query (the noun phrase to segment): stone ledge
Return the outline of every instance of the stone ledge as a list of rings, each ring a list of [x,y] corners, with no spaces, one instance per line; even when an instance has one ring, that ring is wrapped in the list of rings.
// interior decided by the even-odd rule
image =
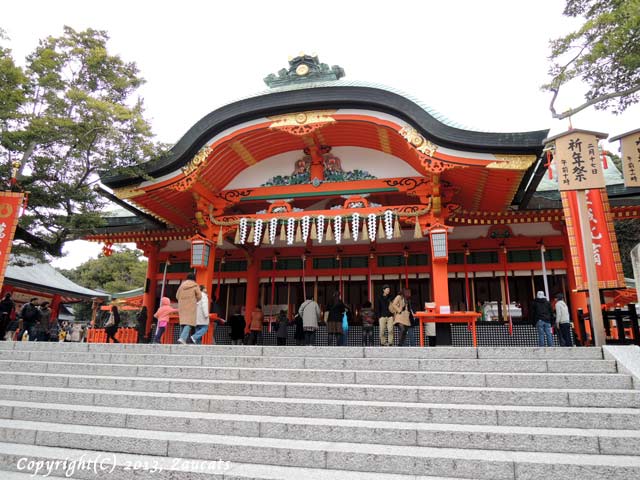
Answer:
[[[603,345],[603,351],[605,359],[616,361],[620,372],[625,373],[632,376],[633,381],[633,388],[640,389],[640,347],[633,345],[625,346]]]

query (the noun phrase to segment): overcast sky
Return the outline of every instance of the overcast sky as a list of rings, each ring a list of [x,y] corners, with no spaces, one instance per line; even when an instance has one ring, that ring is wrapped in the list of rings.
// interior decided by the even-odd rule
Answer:
[[[206,1],[152,2],[112,0],[107,2],[61,0],[51,1],[23,0],[3,3],[0,25],[11,39],[7,43],[19,63],[34,48],[41,37],[61,35],[64,24],[78,30],[90,27],[108,31],[110,52],[119,54],[126,61],[135,61],[147,83],[139,90],[158,140],[173,144],[199,119],[221,105],[265,89],[262,78],[287,66],[288,57],[304,52],[317,54],[323,63],[343,66],[347,79],[369,81],[389,85],[421,99],[452,120],[472,128],[487,131],[520,131],[550,128],[553,134],[567,129],[569,122],[552,120],[548,109],[550,95],[539,90],[548,79],[548,40],[566,34],[579,23],[562,16],[563,0],[408,1],[400,2],[371,0],[365,1]],[[591,108],[574,116],[572,126],[617,134],[639,127],[640,109],[637,105],[618,116]],[[74,243],[71,254],[53,264],[68,269],[97,254],[99,247],[87,248]],[[577,83],[562,91],[556,106],[559,112],[582,102],[584,87]]]

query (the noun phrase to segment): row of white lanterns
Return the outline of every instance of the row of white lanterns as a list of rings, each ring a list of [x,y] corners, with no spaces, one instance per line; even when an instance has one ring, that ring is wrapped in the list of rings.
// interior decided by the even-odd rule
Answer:
[[[304,216],[298,219],[291,217],[285,220],[280,229],[280,240],[285,241],[289,245],[296,243],[306,243],[308,238],[315,240],[320,244],[333,238],[336,244],[340,244],[343,239],[351,238],[355,241],[359,241],[361,230],[361,216],[358,212],[344,217],[339,215],[328,218],[321,214],[316,217]],[[275,244],[278,226],[283,221],[273,217],[267,222],[257,218],[251,225],[248,218],[241,218],[236,232],[235,243],[240,244],[251,243],[257,246],[267,241],[271,244]],[[398,219],[391,210],[386,210],[381,216],[378,225],[378,215],[371,213],[367,215],[362,229],[363,239],[365,231],[370,242],[374,241],[376,237],[390,239],[401,237],[400,228]],[[416,235],[421,234],[419,226],[416,226]],[[351,234],[349,230],[349,222],[351,226]],[[263,238],[265,227],[267,231]],[[328,226],[325,233],[325,224]]]

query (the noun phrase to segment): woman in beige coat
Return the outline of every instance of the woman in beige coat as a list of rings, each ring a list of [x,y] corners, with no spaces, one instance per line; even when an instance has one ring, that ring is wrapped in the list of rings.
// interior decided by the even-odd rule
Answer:
[[[408,330],[411,326],[411,321],[410,316],[409,305],[411,294],[411,290],[405,288],[402,295],[397,295],[394,300],[390,303],[389,308],[390,312],[394,314],[394,326],[399,324],[400,331],[399,346],[403,346]]]
[[[197,304],[202,296],[199,286],[195,281],[195,274],[189,273],[186,280],[179,286],[176,296],[178,301],[179,321],[182,328],[178,342],[185,345],[190,335],[191,327],[196,326],[196,320]]]

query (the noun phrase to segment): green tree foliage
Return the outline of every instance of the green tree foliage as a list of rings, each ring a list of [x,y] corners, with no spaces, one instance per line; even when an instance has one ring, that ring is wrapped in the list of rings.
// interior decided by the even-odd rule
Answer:
[[[146,279],[147,261],[141,259],[142,252],[138,250],[132,250],[125,247],[114,247],[113,255],[109,256],[100,255],[97,259],[92,259],[71,270],[62,270],[61,273],[73,281],[87,288],[101,290],[110,293],[116,293],[136,289],[144,286]],[[92,315],[91,302],[80,302],[73,306],[75,318],[80,321],[89,321]],[[132,324],[135,319],[137,312],[129,312],[121,311],[123,325]],[[106,316],[101,310],[98,317],[98,325],[102,324]]]
[[[592,105],[597,109],[605,110],[609,109],[615,113],[620,113],[640,99],[640,11],[640,0],[567,0],[564,12],[565,16],[583,18],[584,22],[579,29],[551,42],[551,66],[549,72],[552,80],[541,88],[553,93],[550,109],[554,118],[564,119]],[[556,113],[555,104],[561,87],[574,79],[578,79],[588,86],[584,104],[561,113]]]
[[[11,55],[11,50],[4,48],[0,45],[0,132],[6,132],[9,128],[11,122],[15,119],[16,113],[26,101],[25,93],[23,87],[26,83],[26,77],[23,73],[22,69],[16,66]],[[6,38],[2,29],[0,29],[0,40],[5,40]]]
[[[17,160],[23,163],[18,178],[20,186],[29,193],[29,204],[16,232],[16,238],[30,249],[61,257],[63,242],[80,237],[88,229],[102,224],[100,213],[105,201],[93,189],[100,171],[123,172],[142,162],[156,157],[160,147],[153,143],[150,126],[144,118],[142,101],[134,94],[143,82],[134,63],[128,63],[107,51],[108,34],[103,31],[89,29],[79,32],[65,26],[63,36],[45,38],[27,58],[24,70],[16,66],[8,49],[0,49],[0,176],[6,180],[9,176],[10,164]]]
[[[125,247],[115,247],[111,256],[105,256],[101,254],[98,258],[89,260],[72,270],[63,270],[63,274],[75,282],[87,288],[97,289],[111,293],[116,293],[136,289],[144,286],[146,278],[147,261],[141,259],[142,252],[138,250],[132,250]]]
[[[634,278],[630,252],[640,241],[640,219],[628,219],[628,220],[615,221],[615,230],[622,262],[624,275],[627,278]]]

